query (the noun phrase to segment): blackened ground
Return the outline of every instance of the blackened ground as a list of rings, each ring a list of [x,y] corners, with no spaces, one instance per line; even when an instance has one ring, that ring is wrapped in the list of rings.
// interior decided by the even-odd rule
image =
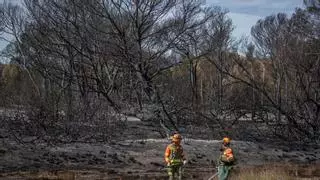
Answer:
[[[125,128],[118,132],[119,136],[108,142],[95,142],[81,141],[65,143],[59,143],[51,144],[40,140],[36,140],[31,143],[19,143],[7,129],[0,127],[0,179],[93,179],[150,179],[166,179],[166,171],[163,160],[164,152],[165,148],[169,141],[160,135],[156,126],[150,123],[137,121],[128,123]],[[260,142],[233,140],[232,145],[238,160],[235,173],[239,172],[246,168],[256,169],[259,167],[279,165],[291,173],[295,177],[311,177],[320,179],[320,149],[318,145],[305,146],[301,147],[291,147]],[[186,179],[205,179],[215,173],[215,162],[219,155],[220,140],[210,139],[210,132],[205,138],[206,130],[198,129],[192,134],[183,134],[185,138],[182,143],[189,162],[185,167],[185,173]],[[23,137],[26,139],[31,139],[34,137]]]

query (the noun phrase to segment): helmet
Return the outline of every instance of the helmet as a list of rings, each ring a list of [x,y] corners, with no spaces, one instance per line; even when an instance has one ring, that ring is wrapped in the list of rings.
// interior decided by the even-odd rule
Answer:
[[[229,137],[224,137],[223,140],[224,145],[225,144],[229,144],[231,140]]]
[[[175,133],[172,137],[172,141],[174,142],[178,142],[181,141],[182,138],[181,135],[176,133],[176,135]]]

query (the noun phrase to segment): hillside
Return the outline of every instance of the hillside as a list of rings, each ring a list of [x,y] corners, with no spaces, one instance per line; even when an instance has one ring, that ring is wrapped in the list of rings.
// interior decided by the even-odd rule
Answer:
[[[127,128],[123,131],[123,135],[129,138],[124,139],[114,140],[108,143],[97,142],[93,143],[78,142],[53,144],[49,144],[37,142],[26,144],[20,144],[13,140],[5,129],[1,129],[0,171],[1,171],[0,179],[28,179],[27,177],[35,179],[100,179],[116,179],[120,177],[124,179],[151,179],[157,177],[156,179],[166,179],[166,174],[163,161],[163,152],[169,140],[161,138],[147,122],[133,121],[135,122],[128,122]],[[319,146],[290,148],[286,146],[267,145],[267,144],[233,140],[233,145],[238,161],[235,172],[247,171],[248,167],[251,170],[264,169],[268,167],[276,166],[289,172],[296,177],[309,177],[320,178],[320,150]],[[190,179],[206,179],[215,172],[215,161],[219,154],[220,140],[206,140],[190,138],[185,138],[183,143],[189,162],[185,167],[185,175]]]

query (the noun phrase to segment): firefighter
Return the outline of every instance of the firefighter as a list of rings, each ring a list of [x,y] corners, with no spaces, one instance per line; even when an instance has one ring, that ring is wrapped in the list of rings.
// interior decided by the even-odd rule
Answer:
[[[176,177],[180,180],[182,179],[182,166],[186,164],[187,163],[181,143],[182,138],[180,134],[176,133],[171,137],[172,143],[168,145],[165,151],[165,161],[167,166],[169,178],[169,180],[173,180]]]
[[[230,143],[231,139],[228,137],[224,137],[222,141],[222,146],[220,150],[221,152],[221,154],[218,160],[218,174],[219,180],[227,180],[233,165],[234,165],[235,161],[235,159],[232,148],[230,147]]]

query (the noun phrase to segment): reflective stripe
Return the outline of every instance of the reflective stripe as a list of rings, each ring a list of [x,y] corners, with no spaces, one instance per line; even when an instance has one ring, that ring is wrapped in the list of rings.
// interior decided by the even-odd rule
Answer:
[[[172,159],[171,162],[173,164],[181,164],[183,162],[182,159]]]

